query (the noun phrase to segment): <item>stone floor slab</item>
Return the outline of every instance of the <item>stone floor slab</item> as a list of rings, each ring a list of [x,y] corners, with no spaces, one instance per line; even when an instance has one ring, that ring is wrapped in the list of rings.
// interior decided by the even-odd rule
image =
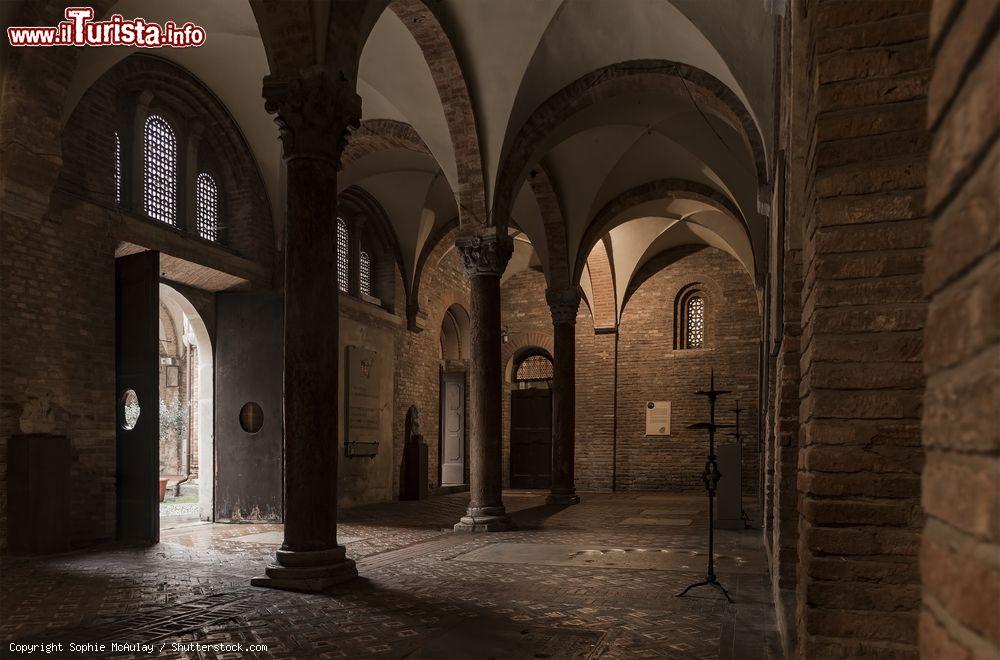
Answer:
[[[690,526],[693,521],[689,518],[667,518],[648,516],[643,517],[631,517],[625,518],[618,524],[625,525],[665,526]]]
[[[587,568],[678,571],[695,572],[703,570],[706,565],[707,554],[698,550],[621,547],[605,547],[525,543],[507,543],[499,542],[482,547],[456,557],[456,561],[510,564],[527,564]],[[739,557],[716,554],[716,570],[720,573],[760,573],[762,557]]]

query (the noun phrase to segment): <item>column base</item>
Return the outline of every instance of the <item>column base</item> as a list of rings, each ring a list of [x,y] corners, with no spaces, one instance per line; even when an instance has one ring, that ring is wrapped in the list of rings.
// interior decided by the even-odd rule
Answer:
[[[344,546],[338,546],[329,550],[299,552],[284,550],[277,550],[277,563],[268,565],[265,571],[266,576],[251,578],[251,586],[265,587],[291,591],[314,593],[324,591],[335,585],[354,579],[358,575],[355,562],[347,557]]]
[[[554,490],[546,497],[546,504],[565,505],[572,505],[580,502],[579,496],[573,491],[558,491]]]
[[[497,507],[469,507],[466,514],[454,526],[454,532],[486,532],[509,531],[517,528],[502,505]]]

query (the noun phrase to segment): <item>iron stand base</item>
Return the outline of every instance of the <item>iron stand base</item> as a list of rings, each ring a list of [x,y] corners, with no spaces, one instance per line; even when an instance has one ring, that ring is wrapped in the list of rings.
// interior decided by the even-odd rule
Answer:
[[[674,596],[678,597],[682,597],[690,590],[696,587],[705,586],[711,586],[724,595],[728,602],[732,604],[734,602],[725,587],[713,577],[702,581],[691,584]]]

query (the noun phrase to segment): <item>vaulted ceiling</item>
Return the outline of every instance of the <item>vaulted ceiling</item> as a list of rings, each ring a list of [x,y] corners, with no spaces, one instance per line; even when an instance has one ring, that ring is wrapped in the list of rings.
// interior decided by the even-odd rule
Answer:
[[[578,282],[589,292],[587,257],[602,238],[609,237],[619,308],[630,278],[658,253],[681,244],[713,245],[729,252],[760,279],[766,222],[758,212],[758,195],[770,184],[766,164],[773,138],[773,5],[773,0],[536,0],[354,0],[373,16],[367,37],[360,46],[355,77],[366,126],[400,126],[413,128],[421,148],[393,141],[344,165],[339,187],[361,186],[382,204],[397,233],[407,283],[417,277],[419,257],[438,230],[456,220],[508,224],[519,237],[518,252],[506,276],[529,266],[541,269],[552,284]],[[273,64],[261,36],[262,12],[258,5],[230,0],[120,0],[110,12],[157,21],[194,21],[208,30],[204,47],[156,51],[190,71],[217,94],[239,125],[259,164],[271,202],[279,247],[283,233],[284,180],[277,131],[260,98],[261,81]],[[87,87],[130,51],[123,48],[89,48],[83,53],[64,113],[66,119]],[[312,34],[323,35],[322,23],[336,24],[344,5],[309,2]]]

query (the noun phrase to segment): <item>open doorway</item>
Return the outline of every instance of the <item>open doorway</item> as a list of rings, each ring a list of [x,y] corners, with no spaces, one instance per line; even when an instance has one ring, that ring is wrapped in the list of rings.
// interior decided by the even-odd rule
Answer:
[[[199,521],[211,521],[213,517],[213,353],[211,341],[204,320],[190,301],[170,285],[160,283],[158,317],[159,463],[158,489],[160,528],[166,529]]]

